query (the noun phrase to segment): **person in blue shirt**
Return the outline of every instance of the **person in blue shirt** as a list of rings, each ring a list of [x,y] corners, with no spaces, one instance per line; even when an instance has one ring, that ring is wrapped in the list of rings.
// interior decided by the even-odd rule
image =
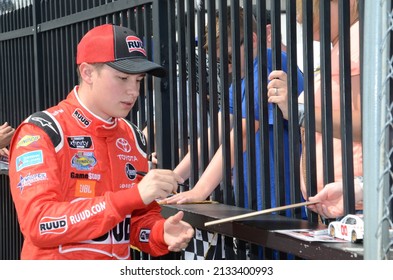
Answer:
[[[258,96],[258,59],[255,57],[253,61],[254,92],[254,114],[256,122],[255,131],[255,151],[256,171],[255,173],[257,185],[257,210],[262,210],[262,196],[261,192],[262,187],[260,169],[260,155],[263,149],[260,145],[260,134],[261,130],[256,128],[259,127],[259,108],[261,105]],[[275,184],[274,154],[275,146],[273,127],[273,105],[269,102],[268,107],[269,133],[269,150],[270,174],[271,196],[271,207],[276,207]],[[289,201],[289,186],[290,182],[289,165],[289,145],[288,124],[287,120],[284,120],[283,140],[284,146],[284,162],[286,194],[286,201]],[[246,208],[249,208],[247,183],[248,179],[247,154],[245,150],[243,153],[244,170],[244,200],[245,198],[244,204]],[[247,117],[246,108],[247,104],[246,102],[245,81],[244,76],[241,81],[242,107],[242,117],[244,123]],[[267,51],[267,72],[268,76],[274,69],[272,67],[272,49],[268,48]],[[234,115],[234,100],[233,87],[231,86],[229,90],[229,106],[230,114]],[[303,90],[303,75],[298,68],[298,88],[297,93],[300,94]],[[287,56],[285,52],[281,53],[282,69],[285,73],[287,70]],[[244,136],[243,140],[244,144],[246,140]]]
[[[222,179],[223,153],[221,145],[211,160],[209,164],[193,188],[188,191],[181,192],[165,200],[165,203],[172,204],[198,201],[206,199],[214,190],[219,184]],[[262,151],[259,138],[260,131],[259,116],[258,112],[260,105],[258,95],[258,60],[257,56],[258,50],[257,23],[253,17],[253,32],[252,37],[253,61],[254,71],[253,75],[254,81],[254,100],[255,138],[256,150],[255,148],[257,195],[257,206],[258,210],[262,209],[262,201],[261,192],[262,186],[260,170],[260,154]],[[244,166],[244,180],[245,198],[244,205],[248,208],[247,193],[247,167],[246,150],[247,136],[246,126],[247,120],[246,112],[245,83],[245,66],[244,43],[240,44],[240,61],[241,83],[242,105],[242,130],[243,144]],[[270,164],[270,177],[272,193],[272,207],[276,206],[274,194],[275,185],[274,174],[274,157],[273,153],[274,149],[273,132],[273,107],[269,103],[269,130],[270,144],[269,148]],[[234,118],[233,97],[233,89],[231,85],[229,90],[231,131],[230,132],[230,144],[231,160],[232,168],[234,165],[234,135],[233,122]],[[190,153],[188,153],[173,171],[184,179],[189,178],[191,162],[190,157]],[[289,192],[289,159],[288,136],[288,129],[287,122],[284,121],[285,165],[286,188]],[[272,51],[270,47],[271,29],[269,23],[267,26],[267,39],[268,75],[272,70]],[[228,71],[232,73],[232,65],[231,56],[232,50],[231,41],[229,37],[228,42]],[[243,19],[244,17],[242,8],[239,12],[240,32],[240,37],[244,39]],[[298,94],[303,91],[303,76],[300,70],[298,70]],[[220,53],[219,39],[218,16],[216,16],[216,22],[217,58]],[[228,8],[228,36],[231,36],[231,15],[230,8]],[[284,51],[282,53],[282,66],[284,71],[286,71],[287,57]],[[220,121],[218,131],[220,134],[219,138],[221,141],[221,123]],[[218,120],[221,120],[221,112],[219,112]]]

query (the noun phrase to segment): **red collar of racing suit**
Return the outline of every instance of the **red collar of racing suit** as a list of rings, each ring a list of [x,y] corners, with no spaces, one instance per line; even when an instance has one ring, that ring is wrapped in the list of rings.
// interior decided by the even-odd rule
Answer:
[[[77,120],[79,125],[89,130],[89,132],[103,137],[113,135],[113,130],[117,128],[118,118],[113,118],[109,121],[103,119],[92,112],[83,104],[78,95],[79,86],[75,86],[73,90],[68,95],[66,100],[63,101],[59,104],[64,103],[72,104],[76,108],[72,114]]]

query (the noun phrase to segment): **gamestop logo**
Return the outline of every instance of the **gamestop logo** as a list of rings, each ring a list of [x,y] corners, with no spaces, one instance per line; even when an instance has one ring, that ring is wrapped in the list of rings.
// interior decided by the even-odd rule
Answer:
[[[68,228],[66,215],[65,217],[65,215],[61,217],[43,217],[39,225],[39,230],[41,235],[48,234],[62,234],[66,232]]]
[[[91,122],[88,118],[83,115],[80,109],[75,109],[75,110],[72,115],[78,122],[78,123],[81,127],[85,128],[89,126]]]

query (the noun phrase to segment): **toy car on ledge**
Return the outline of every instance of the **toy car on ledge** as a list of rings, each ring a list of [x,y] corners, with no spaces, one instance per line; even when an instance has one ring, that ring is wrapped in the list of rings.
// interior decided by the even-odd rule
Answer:
[[[334,221],[329,224],[328,228],[328,232],[330,236],[337,238],[346,240],[355,243],[359,242],[363,240],[364,232],[364,224],[363,215],[358,215],[348,214],[343,218],[339,221]]]

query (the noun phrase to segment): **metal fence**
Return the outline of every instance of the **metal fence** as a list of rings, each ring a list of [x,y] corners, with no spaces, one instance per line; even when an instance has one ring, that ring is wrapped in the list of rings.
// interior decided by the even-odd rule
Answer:
[[[391,259],[391,252],[393,244],[391,231],[392,225],[392,195],[393,191],[392,170],[392,119],[392,91],[392,80],[393,76],[392,67],[392,33],[393,27],[392,22],[393,14],[391,1],[366,1],[365,6],[366,12],[365,16],[364,45],[364,55],[363,103],[364,137],[364,200],[365,222],[365,238],[364,242],[365,254],[365,259]]]
[[[212,195],[213,200],[244,207],[242,147],[247,146],[248,180],[250,199],[249,209],[257,209],[257,202],[254,198],[257,190],[253,175],[257,172],[255,162],[255,142],[244,143],[236,137],[235,158],[236,173],[232,173],[229,148],[229,126],[228,89],[231,83],[236,93],[240,91],[240,75],[237,70],[229,76],[227,63],[217,63],[217,59],[227,62],[230,55],[235,61],[239,58],[240,39],[236,29],[232,35],[232,54],[223,46],[218,58],[214,42],[207,51],[203,48],[205,26],[210,30],[208,40],[213,43],[216,13],[220,13],[220,32],[225,32],[227,6],[244,8],[246,36],[250,36],[250,18],[257,16],[259,53],[266,53],[265,11],[268,5],[271,12],[274,69],[281,69],[281,15],[284,10],[288,60],[289,86],[291,93],[296,91],[296,65],[304,64],[305,92],[313,93],[314,70],[312,32],[312,1],[303,1],[305,8],[304,38],[296,37],[295,1],[287,0],[284,8],[279,1],[203,1],[198,8],[194,0],[133,0],[86,0],[82,1],[26,0],[0,0],[0,123],[7,121],[15,127],[30,114],[55,104],[65,97],[77,82],[74,60],[77,42],[91,27],[105,23],[113,23],[130,27],[145,40],[148,56],[168,69],[168,76],[162,80],[146,77],[137,106],[131,112],[129,118],[141,128],[147,127],[149,138],[148,152],[156,151],[159,159],[159,167],[174,168],[187,152],[191,152],[192,163],[189,185],[193,187],[219,146],[218,131],[220,123],[223,128],[223,180]],[[365,214],[366,220],[365,257],[376,259],[387,258],[390,247],[388,229],[391,224],[392,192],[387,184],[391,183],[390,152],[390,113],[389,101],[390,97],[389,79],[391,74],[383,61],[390,56],[390,26],[385,35],[375,38],[380,29],[370,30],[375,26],[386,25],[391,16],[388,1],[381,1],[380,10],[370,1],[360,1],[362,7],[366,4],[365,14],[366,26],[364,38],[369,38],[372,43],[364,44],[366,53],[363,74],[364,146]],[[264,176],[262,209],[271,207],[271,197],[275,196],[277,206],[301,201],[299,166],[300,160],[296,94],[292,94],[290,116],[288,123],[291,155],[289,184],[284,181],[284,156],[281,144],[283,120],[278,109],[274,108],[275,122],[274,129],[276,184],[276,192],[270,195],[270,176]],[[0,227],[0,259],[18,259],[23,239],[20,233],[9,190],[8,177],[0,175]],[[259,80],[260,122],[262,149],[259,156],[264,170],[257,171],[269,175],[269,148],[266,93],[266,60],[261,54],[258,61],[260,72]],[[309,194],[315,193],[315,157],[312,153],[315,128],[313,112],[313,95],[308,93],[306,102],[308,139],[305,145],[310,155],[307,160]],[[346,171],[345,182],[345,203],[347,213],[354,211],[353,188],[353,173],[351,161],[346,161],[343,167]],[[327,182],[334,180],[329,166],[333,159],[329,145],[333,138],[327,130],[327,148],[324,158]],[[352,142],[350,136],[342,141],[346,159],[352,157]],[[246,74],[246,88],[253,88],[252,63],[248,63]],[[235,112],[234,131],[241,133],[241,113]],[[299,40],[303,45],[304,61],[296,61]],[[384,51],[384,59],[378,49],[368,50],[378,41],[389,51]],[[331,58],[322,55],[321,69],[327,69]],[[376,75],[385,67],[385,76],[378,76],[380,88],[375,92]],[[330,42],[325,42],[320,53],[330,53]],[[285,215],[300,218],[302,213],[295,209]],[[228,46],[228,36],[220,36],[220,45]],[[345,122],[352,116],[348,107],[343,112]],[[248,121],[247,128],[251,136],[254,132],[253,122]],[[349,14],[348,6],[342,5],[342,18]],[[314,222],[319,218],[310,212],[307,219]],[[327,20],[329,16],[322,8],[321,21]],[[201,138],[201,154],[197,150],[197,138]],[[240,25],[233,8],[234,26]],[[383,166],[379,166],[383,154],[387,157]],[[343,20],[343,33],[350,29]],[[372,193],[367,186],[380,186]],[[375,248],[384,253],[374,255]],[[248,92],[249,104],[254,103]],[[329,79],[327,73],[326,85],[329,89]],[[220,110],[223,119],[216,118]],[[326,112],[327,126],[331,123]],[[379,216],[377,225],[372,218]],[[213,132],[209,136],[207,126]],[[370,68],[379,66],[378,71]],[[250,57],[247,49],[245,56]],[[374,63],[379,59],[381,64]]]

